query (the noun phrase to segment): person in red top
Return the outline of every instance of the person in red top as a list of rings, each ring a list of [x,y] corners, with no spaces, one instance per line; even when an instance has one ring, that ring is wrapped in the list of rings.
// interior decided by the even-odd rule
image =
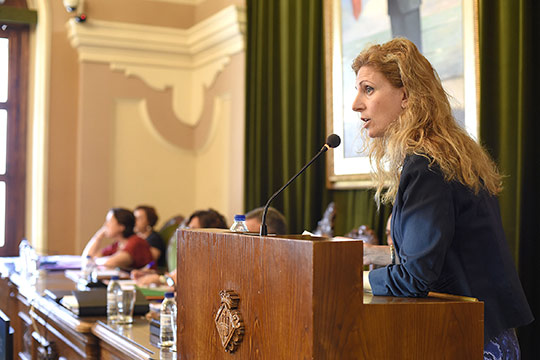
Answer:
[[[107,214],[105,223],[94,235],[85,247],[82,257],[90,256],[102,259],[95,262],[113,268],[118,267],[125,268],[140,268],[152,262],[153,258],[149,245],[146,240],[142,239],[134,233],[135,218],[132,212],[126,209],[120,208],[112,208]],[[108,238],[115,240],[113,244],[103,248],[103,239]]]

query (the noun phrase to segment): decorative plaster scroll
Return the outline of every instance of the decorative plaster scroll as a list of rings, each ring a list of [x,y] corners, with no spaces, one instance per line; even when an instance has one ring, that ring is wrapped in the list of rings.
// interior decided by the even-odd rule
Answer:
[[[197,125],[203,108],[204,89],[212,85],[218,75],[229,62],[232,55],[244,50],[245,10],[232,5],[188,29],[180,29],[93,20],[89,20],[85,23],[77,23],[72,19],[67,23],[69,39],[73,47],[78,50],[80,62],[101,62],[110,64],[111,69],[124,71],[125,75],[139,77],[149,86],[157,90],[172,88],[173,97],[172,106],[175,114],[183,123],[193,126]]]

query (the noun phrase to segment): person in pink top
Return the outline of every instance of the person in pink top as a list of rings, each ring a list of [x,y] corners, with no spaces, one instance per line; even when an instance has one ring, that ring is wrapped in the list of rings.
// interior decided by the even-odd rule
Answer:
[[[105,223],[94,235],[87,244],[82,254],[83,257],[89,256],[96,258],[96,262],[111,268],[119,267],[128,269],[135,268],[140,268],[152,262],[153,258],[148,242],[134,233],[135,218],[132,212],[126,209],[120,208],[111,208],[107,214]],[[106,238],[113,239],[114,243],[106,247],[104,242]]]

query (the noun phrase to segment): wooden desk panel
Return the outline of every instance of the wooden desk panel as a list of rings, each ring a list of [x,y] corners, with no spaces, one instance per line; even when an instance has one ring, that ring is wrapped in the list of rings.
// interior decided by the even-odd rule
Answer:
[[[66,309],[50,300],[43,298],[35,298],[31,305],[31,316],[37,325],[38,331],[34,335],[34,347],[53,343],[58,356],[63,356],[67,359],[98,359],[97,339],[91,333],[91,329],[94,322],[93,318],[78,319]]]
[[[22,348],[22,337],[17,335],[22,333],[22,328],[23,328],[18,316],[19,310],[19,300],[17,299],[18,293],[17,287],[9,281],[9,278],[0,278],[0,302],[3,312],[10,318],[11,326],[15,332],[13,338],[13,353],[15,357],[20,353]]]
[[[12,325],[16,331],[14,336],[17,358],[26,360],[37,359],[39,348],[52,343],[59,359],[86,359],[159,359],[159,349],[149,344],[149,325],[146,320],[139,318],[133,332],[110,332],[96,331],[97,337],[93,332],[94,325],[99,320],[106,321],[106,317],[78,317],[60,305],[49,299],[40,296],[45,289],[56,290],[76,290],[76,284],[64,276],[63,272],[50,272],[37,279],[33,283],[15,273],[8,278],[0,278],[0,292],[10,294],[6,302],[0,303],[1,307],[12,320]],[[144,346],[153,347],[145,352]],[[37,329],[35,331],[32,319]],[[136,342],[141,341],[142,346]],[[117,346],[122,343],[122,347]]]
[[[149,323],[146,319],[136,318],[133,324],[129,325],[114,325],[110,326],[104,321],[97,321],[93,327],[92,332],[99,340],[99,344],[101,359],[112,359],[119,360],[138,359],[142,360],[159,359],[160,349],[150,343]]]

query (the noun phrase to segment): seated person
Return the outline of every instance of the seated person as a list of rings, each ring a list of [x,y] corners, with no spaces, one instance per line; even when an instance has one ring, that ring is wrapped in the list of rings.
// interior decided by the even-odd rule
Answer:
[[[228,227],[226,222],[225,217],[215,210],[211,209],[205,210],[200,210],[193,213],[188,219],[186,223],[188,224],[187,227],[192,229],[199,228],[216,228],[227,229]]]
[[[154,231],[154,227],[158,220],[158,216],[154,207],[143,205],[139,205],[134,209],[135,223],[134,231],[137,235],[147,241],[150,246],[150,250],[154,260],[159,268],[166,268],[166,248],[165,243],[160,234]]]
[[[269,234],[283,235],[287,234],[287,223],[285,217],[276,209],[272,207],[269,207],[267,212],[266,221],[267,229]],[[263,215],[264,207],[260,207],[250,211],[246,215],[246,224],[248,228],[249,232],[259,233]]]
[[[107,214],[105,223],[94,235],[90,240],[83,251],[82,257],[90,256],[96,258],[97,265],[102,265],[113,268],[117,267],[126,268],[140,268],[152,262],[153,259],[149,244],[134,233],[135,218],[132,212],[126,209],[120,208],[112,208]],[[103,242],[106,237],[116,240],[112,245],[103,248]]]
[[[228,227],[224,216],[212,209],[200,210],[193,213],[187,220],[187,228],[193,229],[202,228],[218,228],[227,229]],[[133,270],[131,273],[131,277],[137,281],[137,285],[142,286],[148,286],[152,284],[157,285],[166,285],[173,286],[176,279],[176,266],[175,269],[168,274],[162,275],[157,274],[154,270],[145,270],[147,269]],[[176,252],[176,247],[171,251]],[[173,237],[175,239],[174,234]]]

